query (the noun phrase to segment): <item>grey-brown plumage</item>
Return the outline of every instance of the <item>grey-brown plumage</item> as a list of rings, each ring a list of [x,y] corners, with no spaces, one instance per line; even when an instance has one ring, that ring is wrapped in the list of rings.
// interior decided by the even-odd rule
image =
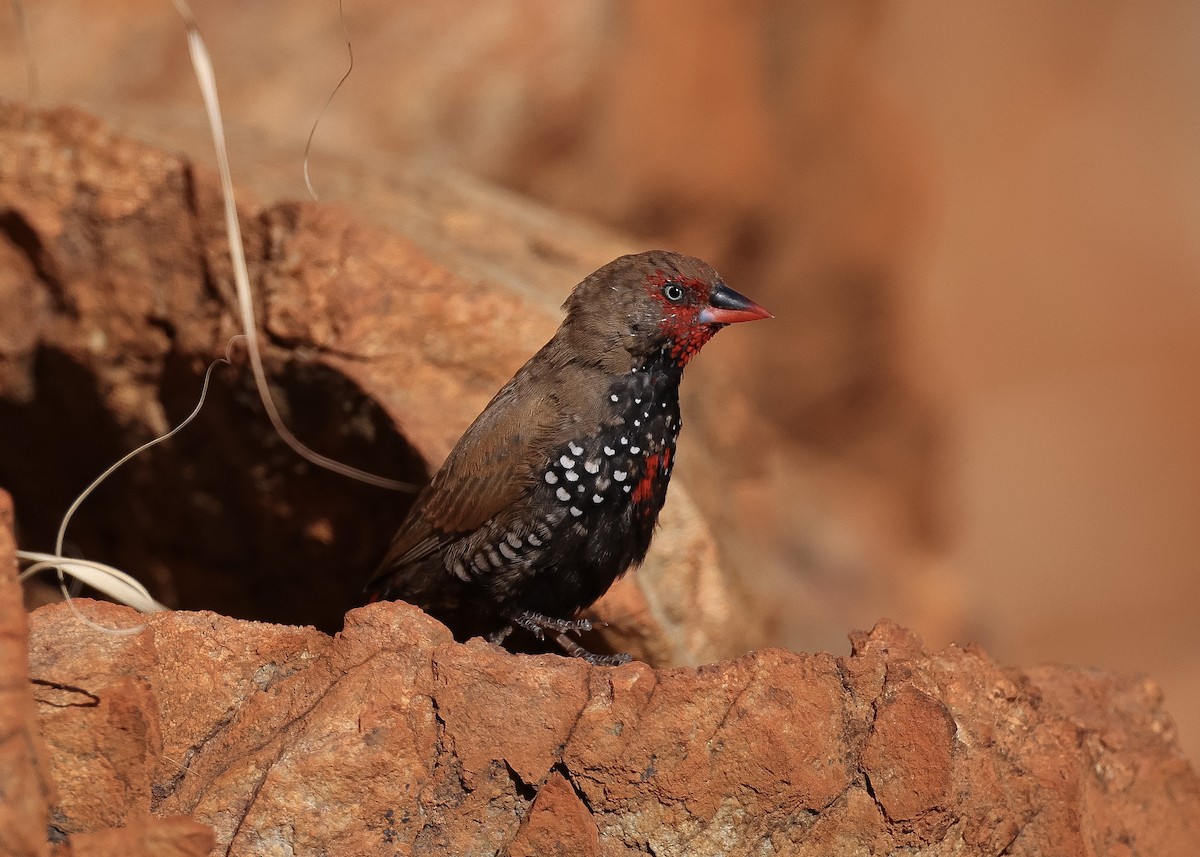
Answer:
[[[598,662],[620,662],[625,658],[599,658],[581,649],[565,632],[588,629],[588,622],[571,618],[600,597],[619,576],[645,556],[666,494],[680,424],[678,387],[685,365],[718,329],[730,323],[770,317],[766,310],[726,286],[707,263],[665,250],[620,257],[582,280],[565,302],[566,318],[552,339],[515,374],[471,425],[414,504],[367,588],[378,598],[398,598],[416,604],[448,624],[457,635],[488,634],[500,639],[514,626],[554,637],[568,651]]]

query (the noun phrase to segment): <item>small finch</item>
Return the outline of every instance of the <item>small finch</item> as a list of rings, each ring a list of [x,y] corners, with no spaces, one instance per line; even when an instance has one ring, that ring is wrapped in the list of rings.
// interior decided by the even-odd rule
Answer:
[[[446,623],[460,638],[483,633],[500,642],[514,627],[550,637],[567,652],[598,664],[625,663],[630,657],[592,655],[568,634],[592,629],[589,621],[574,616],[602,596],[619,577],[645,557],[666,495],[681,424],[678,391],[684,368],[709,339],[727,324],[772,317],[764,308],[728,287],[707,263],[663,250],[619,257],[581,281],[565,302],[566,317],[553,338],[525,364],[497,394],[469,428],[412,507],[367,588],[377,599],[404,599]]]

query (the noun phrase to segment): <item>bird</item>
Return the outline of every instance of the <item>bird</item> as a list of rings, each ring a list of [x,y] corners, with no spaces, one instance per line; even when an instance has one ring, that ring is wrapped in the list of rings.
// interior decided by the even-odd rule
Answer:
[[[615,665],[630,661],[628,654],[600,655],[587,650],[571,635],[592,630],[591,620],[575,617],[646,556],[674,467],[681,420],[679,389],[684,369],[716,332],[730,324],[774,317],[766,309],[729,287],[707,262],[670,251],[658,250],[618,257],[581,280],[563,304],[565,317],[554,336],[515,373],[474,420],[411,507],[366,588],[373,600],[405,600],[444,622],[459,639],[482,635],[499,644],[518,627],[594,664]]]

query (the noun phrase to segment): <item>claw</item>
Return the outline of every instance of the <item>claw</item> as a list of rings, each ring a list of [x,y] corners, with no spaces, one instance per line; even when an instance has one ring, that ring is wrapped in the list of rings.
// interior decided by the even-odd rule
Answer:
[[[600,666],[618,666],[631,662],[632,656],[628,654],[600,655],[590,652],[567,634],[587,632],[599,627],[606,627],[608,623],[581,618],[575,619],[559,619],[528,611],[509,616],[512,623],[502,634],[498,632],[492,636],[502,640],[514,626],[523,628],[541,641],[549,631],[554,640],[568,655],[586,660],[590,664]]]
[[[583,647],[579,643],[559,632],[555,638],[556,642],[571,656],[580,658],[595,666],[619,666],[632,662],[632,656],[626,653],[621,653],[610,655],[601,655],[591,652]]]
[[[511,634],[514,629],[512,625],[508,625],[500,629],[489,634],[487,638],[489,642],[495,645],[502,645],[504,640]]]
[[[575,632],[585,632],[593,630],[593,623],[587,619],[558,619],[529,611],[511,616],[512,623],[532,633],[539,639],[543,639],[543,631],[553,631],[558,633]]]

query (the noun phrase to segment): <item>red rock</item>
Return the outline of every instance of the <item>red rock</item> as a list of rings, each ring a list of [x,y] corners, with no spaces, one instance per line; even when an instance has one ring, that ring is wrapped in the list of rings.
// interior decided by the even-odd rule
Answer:
[[[214,843],[211,829],[188,818],[126,817],[125,808],[146,795],[121,777],[128,774],[134,783],[146,780],[147,750],[154,748],[156,738],[147,731],[159,724],[157,709],[148,717],[143,698],[126,683],[107,684],[100,695],[64,681],[37,679],[28,661],[26,618],[15,570],[12,505],[9,496],[0,490],[0,676],[0,761],[0,853],[14,857],[57,855],[146,857],[188,857],[208,854]],[[74,652],[52,649],[42,654],[56,658],[59,676],[82,672],[84,681],[96,688],[103,682],[93,673],[77,668],[78,656],[91,656],[87,646]],[[120,829],[94,826],[76,836],[63,810],[74,796],[82,808],[100,822],[116,816]],[[47,728],[55,745],[48,750],[43,741],[43,728]],[[66,791],[56,792],[54,780],[62,780]],[[62,839],[51,849],[49,833]],[[67,768],[59,764],[67,758],[75,760]],[[74,712],[59,719],[58,712]],[[40,726],[34,707],[41,711]],[[54,727],[65,719],[62,731]],[[118,658],[126,652],[112,650]],[[128,623],[132,616],[119,617]],[[68,795],[65,805],[59,796]]]
[[[1200,780],[1181,755],[1158,698],[1146,682],[1068,668],[1003,669],[974,648],[927,653],[911,633],[887,623],[858,638],[849,659],[767,650],[699,669],[599,668],[559,656],[516,656],[481,642],[457,645],[439,624],[404,604],[377,604],[349,613],[344,631],[332,639],[311,631],[192,613],[159,613],[134,637],[100,638],[59,604],[33,614],[31,661],[34,676],[87,689],[102,700],[95,708],[39,706],[40,721],[53,750],[62,825],[78,832],[108,825],[113,817],[184,813],[216,829],[218,846],[236,855],[280,851],[370,854],[386,847],[404,853],[570,853],[828,853],[908,849],[910,853],[1108,854],[1123,843],[1138,843],[1135,853],[1184,857],[1200,845]],[[91,618],[116,627],[142,621],[123,607],[80,601]],[[124,722],[142,737],[117,740]],[[120,777],[97,776],[104,765]]]
[[[44,857],[50,853],[45,833],[49,817],[49,805],[56,800],[46,753],[37,729],[33,703],[25,677],[27,673],[27,624],[19,585],[17,581],[12,501],[7,493],[0,489],[0,797],[0,853],[17,857]]]
[[[888,819],[893,822],[911,822],[942,810],[949,797],[951,783],[952,753],[956,727],[944,705],[921,691],[908,686],[897,689],[886,685],[884,695],[878,700],[871,732],[863,752],[862,769],[874,795]]]
[[[215,845],[211,829],[188,818],[176,816],[160,819],[147,817],[135,819],[124,827],[79,834],[71,837],[70,843],[55,849],[56,857],[71,855],[78,857],[206,857]]]
[[[507,857],[599,857],[601,850],[597,829],[591,813],[564,777],[555,769],[538,789],[536,796],[514,839],[509,845],[506,852]]]

